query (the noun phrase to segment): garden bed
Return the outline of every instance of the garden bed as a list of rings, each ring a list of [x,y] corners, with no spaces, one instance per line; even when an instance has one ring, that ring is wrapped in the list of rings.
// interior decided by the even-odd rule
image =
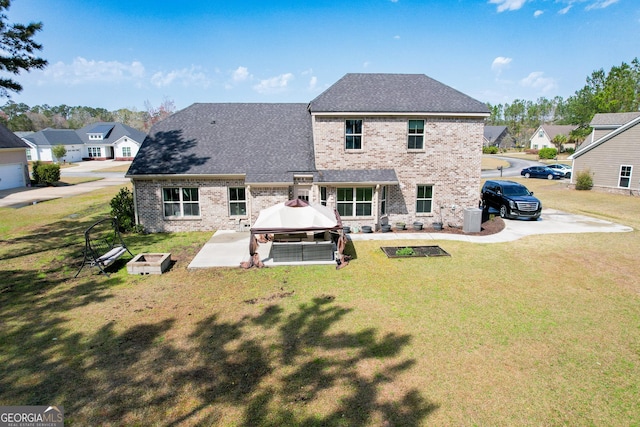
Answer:
[[[428,245],[421,246],[393,246],[381,247],[382,251],[386,254],[388,258],[422,257],[450,256],[451,255],[437,245],[426,246]]]

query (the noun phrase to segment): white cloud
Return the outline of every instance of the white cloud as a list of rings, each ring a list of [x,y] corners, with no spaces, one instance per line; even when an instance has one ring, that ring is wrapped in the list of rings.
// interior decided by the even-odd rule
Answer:
[[[494,59],[490,68],[498,74],[500,74],[504,68],[507,68],[512,61],[512,58],[505,57],[499,56]]]
[[[286,73],[278,76],[263,80],[261,80],[259,84],[253,86],[254,90],[258,92],[263,94],[270,93],[277,93],[286,90],[289,83],[294,77],[292,73]]]
[[[316,89],[317,85],[317,81],[318,81],[316,76],[312,76],[310,79],[308,89],[312,91]]]
[[[115,83],[125,81],[132,81],[141,80],[145,75],[145,68],[141,62],[135,61],[128,63],[124,63],[117,61],[88,60],[82,57],[76,57],[70,65],[60,61],[47,68],[43,73],[45,76],[53,78],[56,81],[71,85],[89,83]]]
[[[603,9],[608,7],[618,2],[620,0],[598,0],[593,3],[589,5],[584,9],[588,11],[596,9]]]
[[[489,3],[492,4],[497,4],[497,12],[511,11],[518,10],[523,7],[527,0],[490,0]]]
[[[536,18],[540,16],[545,12],[541,10],[536,10],[534,13],[534,17]]]
[[[530,87],[538,90],[544,93],[548,93],[553,91],[557,89],[557,84],[555,79],[549,77],[545,77],[543,72],[536,71],[531,73],[526,77],[524,79],[520,80],[520,84],[525,87]]]
[[[401,38],[400,35],[395,35],[393,38],[397,40],[399,40]]]
[[[559,11],[558,13],[562,15],[567,14],[572,7],[572,4],[569,4],[569,5]]]
[[[248,68],[240,66],[235,70],[234,70],[232,74],[232,78],[234,82],[241,82],[246,80],[250,78],[251,77],[248,71]]]
[[[165,87],[177,83],[181,84],[184,86],[194,86],[209,87],[210,82],[205,73],[200,70],[200,67],[193,66],[190,68],[185,68],[178,70],[174,70],[167,72],[156,72],[151,78],[151,83],[157,87]]]

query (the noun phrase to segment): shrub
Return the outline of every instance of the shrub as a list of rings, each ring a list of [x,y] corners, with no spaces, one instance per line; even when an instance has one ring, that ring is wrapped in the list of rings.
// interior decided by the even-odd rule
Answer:
[[[52,185],[60,180],[60,166],[56,164],[41,163],[40,161],[35,161],[32,166],[32,174],[35,184],[40,185],[46,185],[48,186]]]
[[[137,231],[139,227],[136,227],[135,220],[133,193],[128,188],[123,187],[110,202],[112,216],[117,217],[120,230],[124,232]]]
[[[410,256],[414,255],[415,252],[414,251],[411,247],[405,247],[396,250],[396,255],[401,256]]]
[[[557,157],[558,151],[556,148],[546,147],[541,149],[540,149],[538,153],[540,159],[553,159]]]
[[[593,186],[593,181],[591,172],[587,169],[588,170],[581,171],[576,174],[576,190],[590,190]]]
[[[494,146],[491,146],[487,147],[483,147],[483,154],[497,154],[499,150],[498,151],[498,147]]]
[[[534,149],[527,149],[526,148],[525,153],[528,154],[538,155],[539,151],[540,150]]]

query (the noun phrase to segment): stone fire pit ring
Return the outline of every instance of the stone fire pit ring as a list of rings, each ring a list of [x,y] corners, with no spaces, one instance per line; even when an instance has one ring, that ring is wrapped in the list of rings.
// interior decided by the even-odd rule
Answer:
[[[171,253],[142,253],[135,256],[132,260],[127,263],[127,270],[129,274],[143,275],[152,274],[161,274],[168,269],[171,262]]]

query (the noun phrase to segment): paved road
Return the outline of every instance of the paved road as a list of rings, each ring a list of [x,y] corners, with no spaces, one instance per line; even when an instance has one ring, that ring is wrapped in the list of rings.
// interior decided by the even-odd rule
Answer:
[[[487,155],[489,157],[501,160],[508,162],[510,166],[505,168],[501,171],[496,169],[492,170],[483,170],[481,174],[482,178],[513,177],[517,177],[521,176],[520,171],[525,168],[531,166],[544,165],[540,162],[513,158],[493,155]]]

